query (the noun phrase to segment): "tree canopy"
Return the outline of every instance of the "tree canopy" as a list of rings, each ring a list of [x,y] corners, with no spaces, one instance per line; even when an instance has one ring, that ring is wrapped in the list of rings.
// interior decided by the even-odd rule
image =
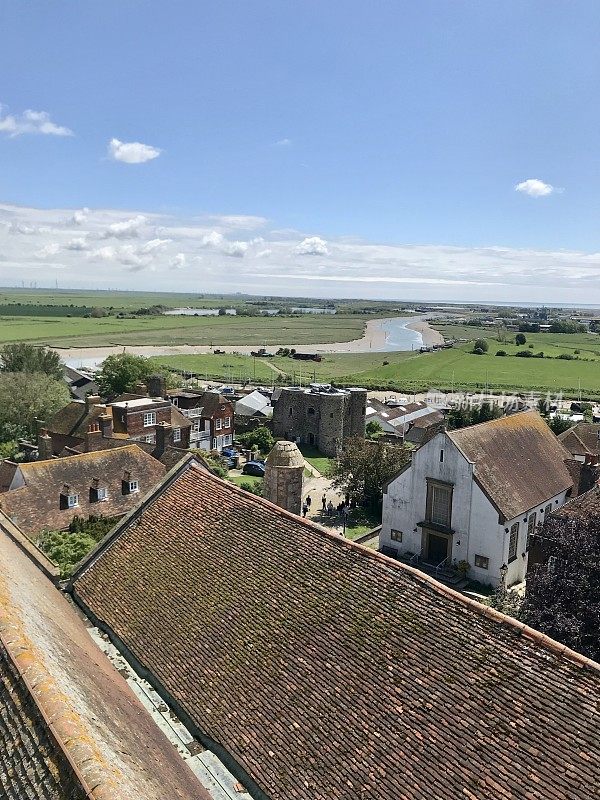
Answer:
[[[270,430],[263,425],[257,427],[253,430],[243,434],[238,435],[236,438],[248,449],[257,449],[266,455],[274,447],[275,440]]]
[[[36,419],[47,419],[69,402],[70,397],[68,388],[64,380],[58,380],[45,374],[18,372],[14,373],[0,372],[0,441],[12,440],[24,436],[34,436],[36,432]]]
[[[496,419],[502,416],[502,409],[497,405],[486,401],[477,406],[452,408],[449,412],[447,418],[447,424],[449,429],[457,429]]]
[[[60,381],[63,377],[62,363],[58,354],[46,347],[40,347],[26,343],[5,344],[0,351],[0,362],[2,371],[14,373],[41,373]]]
[[[151,374],[156,373],[156,367],[146,357],[125,353],[108,356],[102,364],[96,379],[101,392],[105,395],[115,395],[133,391],[137,383],[146,381]]]
[[[335,487],[349,494],[352,500],[359,503],[365,500],[375,506],[381,499],[384,484],[398,473],[410,459],[410,451],[403,446],[364,439],[360,437],[353,437],[344,442],[344,449],[332,464],[330,473]]]
[[[542,536],[542,548],[546,557],[546,563],[534,565],[528,573],[526,595],[521,610],[521,619],[529,625],[594,660],[600,660],[600,518],[595,514],[586,520],[550,516],[537,536]]]

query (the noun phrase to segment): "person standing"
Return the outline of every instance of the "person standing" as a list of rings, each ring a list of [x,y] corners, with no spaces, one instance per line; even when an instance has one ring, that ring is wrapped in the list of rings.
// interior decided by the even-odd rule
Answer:
[[[324,493],[322,496],[322,512],[325,513],[327,509],[327,501],[326,496]]]
[[[306,501],[305,501],[308,508],[308,510],[310,510],[312,502],[312,498],[311,498],[310,494],[306,496]]]
[[[302,509],[303,517],[306,518],[308,510],[308,506],[306,502],[306,500],[303,504]]]

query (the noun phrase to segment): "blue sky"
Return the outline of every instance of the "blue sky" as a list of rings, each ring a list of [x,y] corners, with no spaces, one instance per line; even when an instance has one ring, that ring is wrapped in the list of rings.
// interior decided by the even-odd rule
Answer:
[[[0,104],[0,276],[3,284],[44,279],[44,273],[64,285],[136,287],[145,272],[143,288],[217,290],[225,288],[329,296],[600,302],[596,277],[599,265],[600,166],[598,158],[600,50],[600,3],[577,0],[366,2],[141,1],[57,2],[31,1],[0,6]],[[85,222],[67,224],[75,210],[85,208]],[[126,226],[112,237],[113,224]]]

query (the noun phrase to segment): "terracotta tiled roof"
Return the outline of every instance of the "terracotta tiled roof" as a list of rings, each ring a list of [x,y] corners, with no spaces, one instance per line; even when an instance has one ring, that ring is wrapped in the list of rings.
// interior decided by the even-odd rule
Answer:
[[[76,610],[4,532],[5,519],[0,515],[0,722],[0,797],[12,800],[147,800],[209,800],[201,785],[134,696],[126,682],[94,644]]]
[[[585,423],[581,422],[565,431],[558,437],[564,446],[568,449],[571,454],[576,455],[583,456],[591,454],[597,455],[599,452],[599,442],[598,435],[600,431],[600,424],[592,423]]]
[[[448,437],[453,441],[469,461],[475,463],[475,475],[486,494],[505,518],[512,519],[572,487],[573,481],[563,461],[571,456],[557,439],[541,416],[536,411],[525,411],[462,429],[447,432]]]
[[[193,720],[198,731],[223,746],[271,800],[460,800],[590,800],[596,798],[600,759],[600,732],[595,708],[600,687],[600,666],[485,606],[469,600],[416,571],[292,515],[217,478],[187,466],[179,471],[95,551],[74,576],[73,597],[122,640],[132,655],[149,670],[158,689]]]
[[[600,487],[596,484],[592,488],[571,500],[555,511],[552,516],[566,518],[581,521],[588,521],[592,519],[597,519],[600,515]]]
[[[159,483],[165,474],[165,466],[135,444],[49,460],[19,464],[18,468],[26,485],[4,493],[0,497],[0,507],[27,535],[34,536],[45,530],[66,529],[74,516],[86,517],[92,514],[108,517],[124,515],[136,505],[141,497]],[[130,494],[122,492],[126,473],[139,482],[139,494]],[[98,486],[107,489],[108,499],[99,503],[92,492],[97,480]],[[73,508],[65,507],[66,494],[79,495],[79,505]]]

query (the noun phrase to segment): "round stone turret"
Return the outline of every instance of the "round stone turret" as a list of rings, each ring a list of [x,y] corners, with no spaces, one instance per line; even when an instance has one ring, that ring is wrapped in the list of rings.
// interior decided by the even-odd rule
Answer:
[[[273,503],[291,512],[299,515],[301,511],[303,474],[304,470],[304,459],[296,444],[286,441],[278,441],[274,446],[267,457],[265,466],[264,489],[264,497]]]

